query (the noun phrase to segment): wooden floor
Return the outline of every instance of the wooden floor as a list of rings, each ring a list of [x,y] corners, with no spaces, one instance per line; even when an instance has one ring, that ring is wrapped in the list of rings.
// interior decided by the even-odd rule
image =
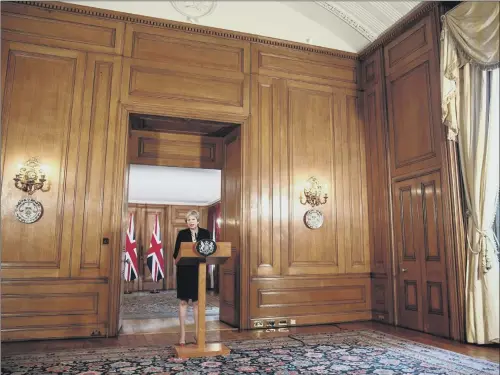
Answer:
[[[175,333],[179,332],[179,322],[178,318],[163,318],[159,319],[144,319],[124,320],[121,332],[121,335],[151,334],[152,332],[163,333]],[[210,316],[206,318],[206,331],[233,330],[239,330],[219,321],[219,315],[216,316]],[[187,333],[194,333],[196,329],[194,321],[187,319],[185,328]]]
[[[207,341],[239,340],[285,336],[294,333],[302,334],[309,333],[339,332],[343,330],[350,330],[371,329],[391,334],[417,342],[433,346],[474,357],[496,362],[500,362],[500,346],[479,346],[459,343],[430,335],[406,329],[390,326],[375,322],[363,322],[359,323],[349,323],[303,327],[294,327],[284,331],[267,332],[263,330],[241,331],[222,330],[207,332]],[[116,338],[100,339],[76,339],[41,341],[2,343],[2,358],[11,354],[24,353],[58,351],[73,349],[142,346],[159,346],[176,344],[179,335],[175,333],[162,333],[160,334],[136,334],[122,335]],[[188,332],[187,341],[194,340]]]

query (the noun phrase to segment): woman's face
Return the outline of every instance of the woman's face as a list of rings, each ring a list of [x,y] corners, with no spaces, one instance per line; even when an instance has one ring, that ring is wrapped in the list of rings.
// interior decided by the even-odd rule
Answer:
[[[198,225],[198,220],[193,216],[189,216],[187,219],[187,223],[189,228],[192,229],[196,229]]]

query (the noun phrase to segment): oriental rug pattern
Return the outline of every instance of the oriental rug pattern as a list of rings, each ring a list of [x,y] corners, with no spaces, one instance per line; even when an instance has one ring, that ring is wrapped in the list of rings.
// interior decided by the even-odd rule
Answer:
[[[117,348],[90,350],[77,350],[61,352],[10,356],[2,359],[2,374],[8,375],[43,374],[68,374],[90,375],[113,374],[205,374],[214,375],[237,374],[274,374],[278,375],[321,374],[343,374],[356,375],[367,374],[390,375],[402,374],[411,375],[497,375],[500,369],[499,364],[478,359],[414,342],[383,333],[366,330],[314,335],[297,335],[265,340],[232,341],[226,343],[231,349],[231,355],[224,357],[185,359],[174,358],[172,347],[161,348],[157,347]]]

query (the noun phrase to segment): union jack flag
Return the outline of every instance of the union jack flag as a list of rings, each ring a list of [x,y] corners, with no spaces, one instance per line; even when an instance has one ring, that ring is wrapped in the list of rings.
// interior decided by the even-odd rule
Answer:
[[[129,217],[129,224],[126,237],[125,262],[124,279],[127,281],[132,281],[138,278],[138,260],[136,242],[134,236],[134,215],[131,213]]]
[[[162,246],[160,236],[160,232],[158,215],[157,214],[149,248],[147,255],[147,264],[152,276],[153,281],[157,282],[164,278],[164,258]]]

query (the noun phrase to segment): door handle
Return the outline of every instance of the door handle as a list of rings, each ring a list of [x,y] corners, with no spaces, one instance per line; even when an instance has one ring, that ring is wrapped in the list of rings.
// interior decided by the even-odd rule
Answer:
[[[401,271],[403,273],[408,271],[408,269],[406,268],[402,268]]]

